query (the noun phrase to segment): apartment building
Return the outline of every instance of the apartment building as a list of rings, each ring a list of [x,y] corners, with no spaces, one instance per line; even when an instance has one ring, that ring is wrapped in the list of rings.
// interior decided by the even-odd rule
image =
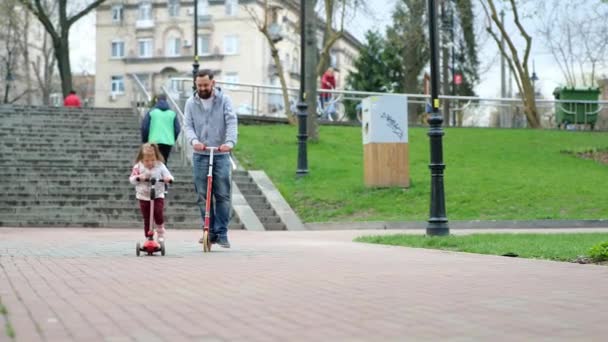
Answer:
[[[55,65],[52,51],[52,43],[50,37],[40,22],[25,8],[17,2],[0,3],[0,103],[6,103],[33,105],[41,105],[52,100],[52,92],[61,92],[58,74],[51,68]]]
[[[96,55],[95,100],[96,106],[119,107],[129,107],[134,86],[132,75],[136,75],[151,92],[159,92],[161,85],[165,85],[170,91],[183,94],[190,91],[183,83],[171,82],[173,77],[191,77],[194,52],[194,1],[110,0],[98,8],[96,28]],[[253,0],[198,0],[198,50],[200,69],[210,69],[216,72],[216,80],[239,83],[280,85],[266,38],[258,31],[254,17],[260,20],[264,17],[263,2]],[[277,44],[288,87],[299,87],[300,53],[298,1],[273,1],[273,7],[269,14],[280,39]],[[348,33],[334,45],[331,54],[332,64],[339,69],[338,84],[342,85],[358,54],[360,43]],[[235,107],[251,103],[252,95],[249,88],[225,85],[225,89],[231,93]],[[281,105],[280,95],[268,95],[264,103],[268,106]],[[264,112],[269,108],[261,108]]]

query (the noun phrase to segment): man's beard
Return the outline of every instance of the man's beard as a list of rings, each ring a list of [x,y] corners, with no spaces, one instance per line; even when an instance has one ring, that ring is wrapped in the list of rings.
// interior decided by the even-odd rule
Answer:
[[[198,93],[200,98],[204,99],[208,99],[210,98],[212,94],[212,90],[207,91],[205,90],[200,90]]]

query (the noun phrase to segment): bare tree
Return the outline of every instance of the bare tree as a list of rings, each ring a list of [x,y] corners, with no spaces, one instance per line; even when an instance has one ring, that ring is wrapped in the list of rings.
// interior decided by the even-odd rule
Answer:
[[[81,18],[103,3],[106,0],[94,0],[81,10],[76,10],[74,15],[68,15],[68,7],[67,0],[57,0],[58,12],[58,19],[55,23],[53,18],[45,8],[43,0],[19,0],[26,8],[34,14],[43,25],[51,37],[60,77],[61,81],[63,96],[67,96],[72,87],[72,78],[69,51],[69,33],[71,26]]]
[[[525,48],[521,57],[519,50],[515,45],[511,36],[506,30],[498,15],[494,0],[480,0],[483,9],[488,20],[486,30],[494,40],[513,73],[517,86],[522,96],[524,111],[529,126],[533,128],[540,128],[540,121],[535,100],[535,92],[530,77],[528,65],[529,58],[532,45],[532,38],[526,31],[521,23],[517,5],[514,0],[509,0],[510,6],[513,13],[514,22],[520,35],[525,40]],[[503,48],[501,44],[501,37],[505,39],[506,48]]]
[[[321,17],[325,20],[323,31],[323,42],[321,50],[319,52],[319,58],[316,70],[316,75],[321,76],[329,65],[330,59],[330,53],[333,46],[344,34],[344,26],[348,0],[324,0],[323,8],[324,16]],[[338,20],[337,26],[333,24]]]
[[[244,6],[247,11],[254,22],[257,28],[264,36],[268,42],[275,67],[275,73],[279,78],[282,90],[283,102],[286,114],[290,123],[295,123],[296,119],[294,113],[291,112],[289,94],[285,78],[284,69],[279,54],[277,44],[280,39],[274,32],[271,32],[272,25],[279,25],[272,19],[277,16],[278,7],[274,7],[270,5],[268,0],[263,0],[263,19],[260,19],[254,8],[248,6]]]
[[[20,82],[27,74],[23,72],[22,63],[21,59],[27,51],[27,47],[22,44],[23,36],[27,36],[27,21],[24,17],[24,11],[20,8],[15,0],[5,0],[0,3],[0,41],[3,45],[0,49],[0,73],[4,86],[2,98],[2,103],[14,103],[30,93],[31,89]],[[18,95],[10,95],[15,91],[19,91]]]
[[[552,1],[539,3],[539,10],[546,14],[538,30],[543,38],[543,42],[552,54],[565,79],[568,86],[577,86],[580,80],[582,86],[587,87],[597,86],[597,72],[599,67],[604,66],[608,60],[608,39],[605,38],[608,31],[608,7],[598,1],[594,4],[567,1]]]
[[[40,52],[35,61],[31,61],[30,65],[36,77],[39,89],[41,90],[42,101],[44,105],[49,105],[50,95],[56,88],[55,82],[56,60],[53,52],[53,48],[50,42],[50,38],[48,34],[44,34],[42,44],[39,48]]]

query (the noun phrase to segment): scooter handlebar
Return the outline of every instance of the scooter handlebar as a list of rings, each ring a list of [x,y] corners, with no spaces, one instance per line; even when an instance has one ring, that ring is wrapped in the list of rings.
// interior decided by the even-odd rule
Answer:
[[[136,181],[139,182],[149,182],[154,183],[158,182],[162,183],[165,181],[162,179],[158,179],[152,178],[144,180],[139,177],[136,177]],[[173,182],[173,180],[171,180],[167,183],[172,184]]]

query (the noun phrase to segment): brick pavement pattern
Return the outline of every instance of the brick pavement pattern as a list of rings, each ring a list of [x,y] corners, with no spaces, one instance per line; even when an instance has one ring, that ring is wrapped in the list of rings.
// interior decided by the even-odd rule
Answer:
[[[0,315],[0,341],[11,341],[7,334],[12,327],[16,341],[394,341],[417,340],[462,341],[472,340],[513,341],[605,341],[608,334],[608,267],[354,243],[352,239],[360,235],[394,233],[398,231],[371,231],[231,232],[232,248],[228,250],[215,247],[205,255],[197,242],[200,232],[192,230],[169,231],[167,241],[167,256],[135,257],[135,245],[141,234],[141,230],[99,229],[1,228],[0,233],[0,302],[7,312]]]

